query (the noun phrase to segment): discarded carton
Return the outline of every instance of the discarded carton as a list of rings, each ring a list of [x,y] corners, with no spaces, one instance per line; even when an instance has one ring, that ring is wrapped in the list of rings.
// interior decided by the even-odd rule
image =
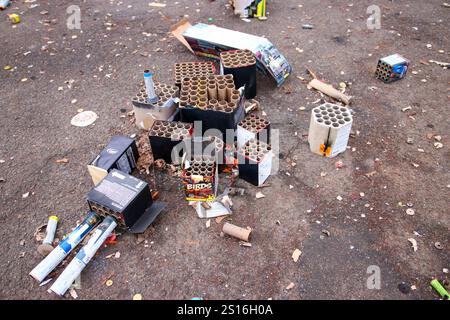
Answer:
[[[108,144],[92,162],[88,166],[88,171],[91,176],[94,183],[96,186],[113,168],[129,174],[136,168],[136,162],[139,157],[139,155],[135,140],[125,136],[113,136]]]
[[[286,59],[270,41],[265,38],[231,30],[211,25],[200,23],[192,26],[185,18],[171,28],[172,34],[190,50],[194,54],[218,60],[221,52],[235,49],[239,49],[243,50],[247,49],[252,51],[257,60],[257,66],[260,71],[266,74],[270,74],[275,80],[278,86],[282,85],[286,79],[292,72],[292,68]]]

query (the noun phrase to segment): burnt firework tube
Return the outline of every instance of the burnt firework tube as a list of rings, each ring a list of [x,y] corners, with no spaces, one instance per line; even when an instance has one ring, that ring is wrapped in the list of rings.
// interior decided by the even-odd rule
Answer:
[[[80,243],[83,239],[97,224],[100,220],[100,218],[96,213],[92,212],[83,220],[83,222],[74,229],[56,248],[52,250],[50,254],[46,256],[46,257],[28,274],[39,282],[42,282],[48,274],[55,269],[58,264]]]
[[[143,74],[144,78],[145,88],[146,86],[146,91],[149,103],[156,103],[158,100],[158,96],[157,96],[154,88],[153,75],[149,70],[145,70]]]
[[[95,230],[87,243],[77,254],[53,284],[49,290],[62,297],[94,256],[100,247],[111,234],[117,225],[117,222],[115,218],[111,216],[107,216]]]
[[[50,216],[47,224],[46,231],[46,236],[44,239],[42,244],[38,246],[38,251],[41,255],[46,256],[54,249],[53,244],[54,239],[58,222],[58,217],[53,215],[54,216]]]

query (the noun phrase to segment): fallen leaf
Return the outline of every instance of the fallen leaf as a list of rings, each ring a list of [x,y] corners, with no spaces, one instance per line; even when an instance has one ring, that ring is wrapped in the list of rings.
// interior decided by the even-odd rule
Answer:
[[[297,262],[302,253],[303,252],[298,249],[295,249],[292,255],[292,260],[293,258],[294,262]]]

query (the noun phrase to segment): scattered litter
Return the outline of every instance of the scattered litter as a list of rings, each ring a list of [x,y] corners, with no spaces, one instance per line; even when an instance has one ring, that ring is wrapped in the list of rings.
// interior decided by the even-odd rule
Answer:
[[[335,198],[339,201],[342,201],[344,199],[339,195]]]
[[[292,281],[286,288],[286,290],[290,290],[294,288],[295,286],[295,285]]]
[[[70,295],[73,299],[77,299],[78,297],[78,295],[75,289],[74,288],[70,288],[72,289],[69,289],[69,293]]]
[[[142,300],[143,298],[141,294],[134,294],[132,299],[135,300]]]
[[[249,242],[250,235],[253,229],[249,228],[242,228],[227,222],[223,226],[222,231],[223,233],[234,237],[244,241]]]
[[[88,126],[92,124],[96,121],[98,117],[96,113],[92,111],[85,111],[80,113],[79,113],[72,118],[71,120],[71,124],[78,127],[84,127]]]
[[[59,220],[57,216],[54,215],[49,217],[46,227],[45,232],[45,237],[42,241],[42,244],[38,246],[37,250],[41,255],[45,257],[46,256],[54,249],[53,244],[56,232],[58,221]]]
[[[110,279],[106,281],[105,284],[105,285],[109,287],[113,285],[113,280]]]
[[[206,222],[206,228],[209,228],[211,225],[211,219],[208,219]]]
[[[65,158],[61,158],[63,159],[59,159],[55,160],[55,163],[61,164],[61,163],[65,164],[69,162],[69,159]]]
[[[443,144],[439,142],[435,142],[434,145],[436,149],[440,149],[443,148]]]
[[[53,280],[54,279],[50,278],[40,283],[39,286],[41,287],[47,284]]]
[[[417,251],[418,247],[417,242],[414,238],[409,238],[408,240],[411,244],[414,251]]]
[[[148,4],[148,6],[153,7],[163,8],[166,7],[166,4],[162,3],[154,2],[152,2]]]
[[[322,82],[317,79],[314,79],[310,81],[308,85],[313,88],[335,99],[339,100],[343,102],[347,105],[350,104],[351,97],[346,95],[333,87],[332,85],[326,84]]]
[[[30,193],[31,192],[27,192],[27,193],[22,194],[22,198],[25,198],[23,199],[27,198],[28,198],[28,197]]]
[[[255,196],[256,196],[256,199],[260,199],[265,197],[265,195],[261,192],[257,192]]]
[[[331,235],[329,231],[325,229],[324,228],[321,232],[327,236],[327,237],[331,237],[329,236]]]
[[[252,247],[252,244],[248,242],[244,241],[240,241],[239,244],[241,246],[248,247]]]
[[[441,243],[439,242],[435,242],[434,245],[436,249],[441,250],[443,249],[443,247]]]
[[[404,78],[409,67],[410,62],[399,54],[394,54],[383,58],[379,60],[377,67],[376,74],[376,78],[383,81],[387,83],[398,80]]]
[[[310,29],[308,30],[314,29],[314,25],[310,24],[303,24],[302,27],[302,29]]]
[[[292,258],[294,262],[297,262],[302,253],[303,252],[298,249],[295,249],[292,255]]]
[[[21,22],[21,19],[19,15],[17,14],[8,14],[9,19],[12,24],[17,24]]]
[[[409,208],[406,210],[406,214],[411,216],[415,215],[415,210],[411,209],[413,208]]]
[[[446,300],[450,300],[450,295],[448,292],[441,284],[437,279],[433,279],[430,283],[430,284],[436,291],[441,297],[441,298]]]

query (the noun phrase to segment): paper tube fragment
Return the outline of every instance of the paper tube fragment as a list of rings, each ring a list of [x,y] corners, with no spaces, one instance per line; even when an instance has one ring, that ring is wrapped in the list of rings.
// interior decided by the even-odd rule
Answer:
[[[348,96],[339,91],[330,85],[324,83],[316,79],[314,79],[309,82],[309,86],[331,97],[341,101],[348,105],[350,102],[351,97]]]

